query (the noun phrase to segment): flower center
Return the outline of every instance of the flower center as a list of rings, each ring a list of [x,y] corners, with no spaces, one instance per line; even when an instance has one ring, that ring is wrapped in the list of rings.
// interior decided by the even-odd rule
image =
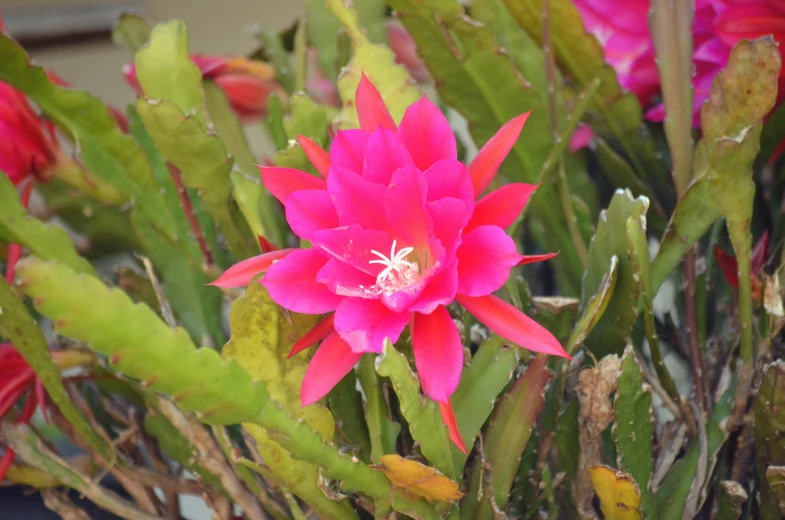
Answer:
[[[385,294],[390,295],[403,289],[416,282],[420,279],[420,270],[417,263],[406,260],[407,256],[414,251],[414,247],[405,247],[396,252],[397,241],[393,240],[389,258],[376,250],[369,251],[373,254],[379,257],[379,259],[369,261],[370,264],[379,264],[386,267],[377,275],[376,285]]]

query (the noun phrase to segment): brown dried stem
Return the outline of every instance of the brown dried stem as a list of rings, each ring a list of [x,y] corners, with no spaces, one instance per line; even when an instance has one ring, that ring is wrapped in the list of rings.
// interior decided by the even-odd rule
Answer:
[[[74,504],[68,497],[66,492],[62,492],[55,489],[42,489],[41,493],[44,503],[47,508],[60,516],[64,520],[91,520],[86,512]]]
[[[693,247],[686,253],[682,264],[682,268],[686,286],[685,290],[686,324],[689,341],[689,354],[694,380],[696,402],[701,413],[706,412],[706,389],[704,377],[705,371],[698,327],[698,321],[695,297],[696,277],[696,272],[695,268],[696,258],[695,248]]]
[[[173,181],[175,185],[180,202],[192,232],[198,244],[202,254],[204,262],[204,269],[211,272],[215,267],[215,263],[207,241],[197,219],[187,190],[182,181],[180,172],[173,164],[168,164],[169,170]]]

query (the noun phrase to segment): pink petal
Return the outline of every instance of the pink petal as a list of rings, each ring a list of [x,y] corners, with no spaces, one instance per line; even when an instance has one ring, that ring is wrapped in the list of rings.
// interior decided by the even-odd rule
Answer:
[[[331,166],[336,166],[348,169],[358,174],[362,174],[365,157],[365,151],[370,135],[369,133],[361,130],[346,130],[338,132],[330,147],[330,156]]]
[[[349,347],[337,334],[333,333],[328,336],[319,347],[308,365],[301,388],[301,400],[303,407],[314,403],[326,395],[343,377],[347,375],[362,357],[362,353],[355,353]]]
[[[369,138],[366,149],[365,162],[363,168],[363,178],[373,182],[387,186],[390,182],[393,172],[402,167],[413,165],[413,161],[410,155],[396,134],[380,126]]]
[[[316,275],[328,260],[327,256],[315,249],[303,249],[295,251],[269,268],[261,282],[268,290],[272,299],[281,306],[289,310],[306,314],[322,314],[335,310],[342,298],[330,292],[326,286],[316,281]]]
[[[285,203],[286,197],[291,193],[301,190],[326,190],[327,184],[324,180],[302,171],[292,168],[264,167],[260,166],[262,181],[263,184],[280,202]]]
[[[516,183],[506,185],[490,193],[478,201],[475,205],[471,219],[464,230],[464,234],[479,226],[486,225],[494,225],[504,229],[510,226],[520,214],[537,185]]]
[[[371,292],[370,288],[376,284],[376,278],[340,260],[334,258],[330,258],[323,268],[317,274],[316,281],[326,285],[330,291],[340,296],[352,296],[364,298],[376,298],[379,296],[375,292]]]
[[[293,346],[287,357],[289,358],[323,340],[330,334],[334,332],[334,314],[329,314],[315,325],[312,329],[300,338]]]
[[[453,409],[451,403],[449,402],[439,402],[440,409],[442,420],[447,427],[450,439],[465,455],[469,455],[467,449],[461,437]]]
[[[345,168],[333,166],[327,182],[329,192],[334,201],[339,219],[339,224],[343,226],[356,224],[365,229],[387,230],[387,222],[382,201],[386,190],[385,186],[372,182],[363,178],[358,174]]]
[[[516,142],[525,123],[531,112],[527,112],[508,121],[482,148],[468,166],[474,188],[475,197],[479,196],[489,185],[504,160]]]
[[[396,126],[380,94],[376,88],[363,73],[356,92],[355,102],[361,129],[367,132],[374,132],[378,127],[382,127],[395,132]]]
[[[448,312],[444,306],[439,306],[430,314],[414,313],[411,330],[413,350],[417,371],[424,393],[433,400],[443,402],[447,401],[459,384],[464,358],[463,346],[457,329]]]
[[[385,338],[389,339],[392,343],[396,342],[409,321],[410,313],[406,312],[396,313],[390,310],[377,300],[370,300],[358,298],[345,297],[336,310],[334,324],[336,331],[349,345],[354,352],[381,352]]]
[[[467,208],[472,208],[475,197],[468,170],[464,164],[456,160],[443,160],[435,162],[424,174],[425,178],[428,183],[428,201],[435,201],[444,198],[455,198],[464,202]]]
[[[466,225],[469,219],[469,215],[466,205],[460,200],[453,198],[444,198],[437,201],[426,203],[426,210],[431,217],[433,224],[433,234],[441,243],[444,248],[447,261],[451,261],[454,257],[456,251],[461,242],[461,234],[462,230]]]
[[[297,249],[285,249],[272,251],[264,254],[249,258],[234,265],[228,269],[216,280],[208,285],[225,288],[246,287],[257,274],[266,272],[274,263],[280,260],[296,250]]]
[[[573,154],[589,146],[594,136],[593,130],[588,126],[580,123],[577,128],[570,138],[569,147],[569,152]]]
[[[392,244],[392,240],[387,233],[376,230],[366,230],[354,224],[348,226],[316,232],[310,241],[333,257],[354,267],[372,276],[375,280],[384,267],[379,264],[370,264],[371,260],[380,258],[371,253],[372,249],[388,256]]]
[[[286,218],[293,232],[307,241],[316,231],[338,227],[338,218],[333,201],[328,192],[324,190],[301,190],[292,193],[286,198],[285,207]]]
[[[457,251],[459,283],[457,292],[470,296],[481,296],[489,294],[503,286],[509,277],[511,268],[517,264],[520,258],[513,240],[499,227],[486,225],[477,228],[463,237],[461,244]]]
[[[432,102],[424,96],[421,100],[411,105],[406,111],[399,127],[397,135],[410,153],[416,166],[422,171],[426,170],[439,160],[457,158],[457,150],[455,137],[446,118]]]
[[[569,358],[571,358],[562,347],[559,342],[549,331],[508,303],[493,295],[478,297],[472,297],[458,294],[455,300],[493,332],[517,345],[532,351]]]
[[[545,261],[555,257],[559,254],[557,253],[547,253],[549,254],[535,255],[521,256],[519,260],[516,265],[519,266]]]
[[[411,312],[417,312],[428,314],[432,312],[440,305],[446,305],[453,301],[458,287],[458,275],[457,264],[453,263],[440,271],[440,272],[429,279],[427,284],[417,299],[408,309]]]
[[[405,287],[391,294],[383,293],[381,300],[384,305],[394,312],[401,312],[407,309],[419,299],[424,290],[438,274],[442,270],[446,260],[445,250],[438,239],[431,238],[425,247],[416,248],[413,254],[419,256],[421,260],[419,279],[409,284]],[[423,304],[427,306],[427,301]]]
[[[262,253],[266,253],[278,250],[280,249],[273,244],[263,236],[259,235],[258,238],[260,249]]]
[[[317,171],[326,179],[328,175],[330,166],[330,155],[316,143],[310,139],[298,134],[297,139],[307,157]]]
[[[422,173],[415,166],[408,166],[397,170],[393,173],[390,186],[384,195],[383,204],[387,222],[390,230],[402,239],[402,247],[424,244],[427,240],[433,228],[433,223],[425,208],[426,196],[428,185]]]

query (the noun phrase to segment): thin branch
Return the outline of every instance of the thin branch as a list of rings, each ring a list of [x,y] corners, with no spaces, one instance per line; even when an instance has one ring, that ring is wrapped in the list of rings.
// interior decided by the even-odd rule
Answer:
[[[152,285],[161,310],[162,316],[169,327],[174,328],[177,326],[171,306],[163,293],[162,289],[155,273],[151,262],[146,256],[138,255],[143,264],[147,275]]]
[[[696,261],[696,254],[694,246],[685,255],[682,265],[683,273],[686,285],[685,290],[686,324],[689,341],[689,355],[694,379],[696,402],[701,413],[706,412],[706,389],[704,377],[704,368],[703,353],[701,348],[695,297],[696,275],[695,265]]]
[[[144,429],[140,410],[129,410],[129,419],[138,429],[141,443],[153,469],[159,474],[156,477],[170,478],[169,473],[170,469],[168,465],[164,460],[157,443]],[[180,513],[178,489],[160,486],[163,490],[166,507],[166,516],[171,520],[180,520]],[[195,481],[173,478],[178,482],[186,482],[193,483],[196,490],[196,494],[200,494],[200,486]]]
[[[71,468],[65,461],[45,447],[36,434],[25,424],[13,425],[4,421],[0,426],[0,439],[5,444],[13,449],[20,458],[28,464],[48,473],[65,485],[74,489],[88,498],[98,506],[122,518],[129,520],[161,520],[160,516],[149,514],[114,493],[96,484],[88,477]]]
[[[62,492],[55,489],[42,489],[41,492],[44,504],[47,508],[60,516],[64,520],[91,520],[86,512],[74,504],[68,497],[66,492]]]
[[[256,498],[245,486],[225,457],[216,441],[210,433],[203,425],[189,421],[181,411],[170,401],[164,398],[158,398],[158,408],[191,443],[198,451],[197,459],[203,467],[218,477],[222,485],[231,498],[243,511],[248,520],[266,520],[270,518],[265,514]]]
[[[180,172],[173,164],[168,164],[169,170],[173,181],[175,185],[180,202],[192,232],[198,244],[202,254],[204,262],[204,270],[211,271],[215,269],[215,263],[204,234],[196,217],[188,192],[182,181]]]

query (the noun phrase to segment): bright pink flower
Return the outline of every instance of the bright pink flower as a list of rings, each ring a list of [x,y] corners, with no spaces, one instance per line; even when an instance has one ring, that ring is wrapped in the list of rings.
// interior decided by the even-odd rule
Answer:
[[[241,57],[230,57],[199,55],[192,55],[191,60],[200,70],[203,76],[214,81],[225,93],[230,103],[240,120],[247,123],[257,121],[266,115],[268,99],[271,94],[278,94],[282,100],[289,99],[284,90],[275,80],[275,71],[272,66],[264,62],[252,60]],[[124,67],[123,71],[127,81],[131,87],[140,94],[142,90],[136,77],[135,64],[129,64]]]
[[[695,126],[699,125],[699,109],[709,96],[714,76],[725,67],[732,47],[742,39],[753,39],[772,34],[781,45],[785,42],[785,8],[779,0],[696,0],[693,28],[694,50],[693,57],[694,73],[693,77]],[[660,87],[659,76],[655,61],[655,53],[647,18],[650,5],[650,0],[573,0],[581,15],[588,31],[595,35],[603,47],[606,59],[616,71],[622,88],[634,93],[644,107],[649,106]],[[664,109],[660,103],[645,114],[651,121],[663,121]]]
[[[16,419],[16,423],[27,423],[31,418],[37,406],[45,404],[45,392],[41,381],[24,359],[10,343],[2,343],[0,347],[0,421],[9,412],[15,403],[30,391],[20,414]],[[14,451],[7,447],[0,459],[0,483],[2,482],[14,458]]]
[[[423,61],[419,56],[417,52],[417,46],[414,40],[403,25],[396,19],[392,18],[388,18],[385,23],[389,45],[395,56],[396,62],[405,66],[413,78],[419,82],[426,82],[430,80],[430,75],[428,70]]]
[[[7,84],[0,82],[0,169],[9,177],[13,184],[18,186],[24,181],[30,179],[44,179],[48,178],[50,168],[56,163],[60,154],[60,147],[54,132],[54,127],[50,122],[40,119],[28,102],[24,94]]]
[[[509,341],[533,351],[568,356],[554,336],[523,313],[492,294],[506,282],[513,266],[553,256],[525,257],[517,253],[515,243],[504,231],[521,211],[536,186],[512,183],[479,199],[520,134],[529,113],[513,118],[488,142],[468,167],[458,161],[454,135],[441,111],[427,97],[410,106],[397,127],[375,87],[363,76],[355,95],[361,130],[339,131],[328,154],[314,145],[304,148],[323,178],[290,168],[261,168],[263,183],[285,206],[287,220],[295,234],[313,244],[313,248],[272,252],[241,263],[227,271],[214,285],[243,286],[258,272],[267,270],[262,282],[275,302],[292,311],[309,314],[334,313],[294,347],[296,352],[324,339],[307,369],[300,397],[305,406],[323,397],[368,352],[381,353],[385,337],[395,343],[405,328],[410,328],[416,367],[424,393],[444,406],[446,423],[451,425],[449,399],[459,383],[464,357],[462,341],[446,306],[456,300],[492,330]],[[452,439],[462,448],[461,438],[452,427]]]

